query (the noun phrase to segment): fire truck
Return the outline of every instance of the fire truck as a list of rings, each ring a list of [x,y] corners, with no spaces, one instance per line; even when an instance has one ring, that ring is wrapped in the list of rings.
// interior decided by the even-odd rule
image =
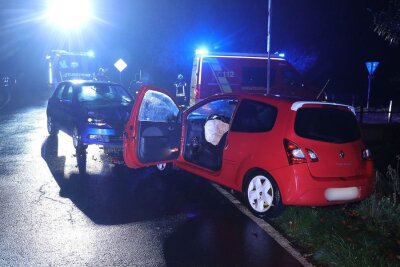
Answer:
[[[48,65],[48,81],[50,88],[55,88],[59,82],[67,80],[73,80],[77,79],[82,80],[90,80],[94,79],[94,75],[97,69],[95,61],[94,53],[90,51],[88,52],[73,52],[62,50],[52,50],[46,57]]]
[[[241,54],[219,53],[196,53],[192,69],[190,88],[189,106],[196,103],[200,100],[213,94],[234,92],[235,93],[254,93],[267,94],[267,74],[268,56],[264,54]],[[306,87],[300,74],[287,60],[277,55],[270,56],[270,87],[269,94],[272,95],[294,97],[301,99],[315,99],[319,92],[314,88]]]

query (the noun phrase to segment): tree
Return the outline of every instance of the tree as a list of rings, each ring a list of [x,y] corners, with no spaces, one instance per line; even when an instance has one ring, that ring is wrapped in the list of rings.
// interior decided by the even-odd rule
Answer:
[[[386,7],[379,11],[373,12],[374,20],[374,31],[380,36],[381,36],[391,44],[398,45],[400,42],[400,0],[391,0],[387,3]]]

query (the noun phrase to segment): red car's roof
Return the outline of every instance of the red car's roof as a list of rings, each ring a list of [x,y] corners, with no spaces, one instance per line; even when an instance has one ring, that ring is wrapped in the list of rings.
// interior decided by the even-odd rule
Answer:
[[[230,97],[234,97],[244,99],[250,99],[265,102],[272,104],[290,107],[291,110],[296,111],[300,108],[306,105],[318,105],[329,106],[342,107],[347,108],[354,113],[355,112],[353,107],[348,105],[338,103],[330,102],[311,101],[297,98],[293,97],[286,97],[270,95],[257,94],[245,93],[225,93],[221,94],[217,94],[208,98],[217,98],[223,96]]]

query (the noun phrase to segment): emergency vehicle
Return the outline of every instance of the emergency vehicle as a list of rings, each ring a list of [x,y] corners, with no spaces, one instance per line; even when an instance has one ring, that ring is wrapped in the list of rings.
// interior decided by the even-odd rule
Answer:
[[[241,54],[219,53],[196,53],[193,64],[190,89],[190,106],[209,96],[220,93],[244,93],[242,92],[267,94],[267,74],[268,56],[264,54]],[[270,95],[294,97],[301,99],[310,99],[315,100],[318,94],[318,90],[310,87],[306,87],[300,74],[288,61],[281,57],[274,55],[270,57]]]
[[[96,72],[97,68],[95,61],[94,53],[90,51],[88,52],[73,52],[62,50],[52,50],[46,57],[48,64],[48,81],[50,88],[55,89],[58,83],[63,81],[70,80],[94,80],[94,73]]]

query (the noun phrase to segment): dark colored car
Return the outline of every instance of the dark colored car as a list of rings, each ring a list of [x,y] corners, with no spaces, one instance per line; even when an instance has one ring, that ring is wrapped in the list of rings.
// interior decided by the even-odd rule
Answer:
[[[59,84],[48,102],[47,111],[47,127],[50,135],[56,135],[60,129],[72,137],[73,144],[77,151],[77,155],[83,154],[88,145],[97,144],[105,147],[113,147],[122,151],[122,135],[125,122],[129,119],[129,115],[132,108],[133,98],[124,87],[116,83],[100,81],[66,81]]]

